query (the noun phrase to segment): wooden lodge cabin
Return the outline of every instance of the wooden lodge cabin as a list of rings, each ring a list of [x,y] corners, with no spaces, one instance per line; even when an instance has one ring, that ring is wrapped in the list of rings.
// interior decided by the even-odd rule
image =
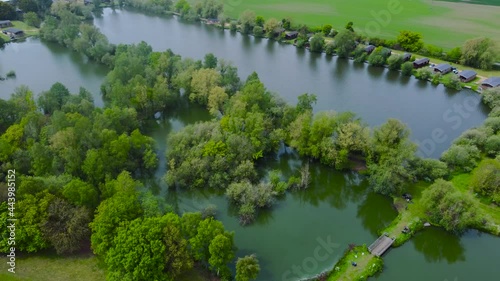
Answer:
[[[289,32],[285,32],[285,39],[288,40],[296,39],[297,38],[299,33],[297,32],[299,31],[287,31]]]
[[[24,35],[24,32],[22,30],[15,28],[7,28],[2,31],[3,33],[12,38],[20,37]]]
[[[402,57],[403,58],[403,62],[409,61],[410,60],[412,55],[409,53],[404,53]]]
[[[461,72],[460,71],[459,77],[461,81],[461,82],[465,83],[469,82],[473,80],[477,77],[477,73],[475,71],[471,70],[465,70]]]
[[[13,26],[11,21],[9,20],[1,20],[0,23],[0,28],[4,28]]]
[[[421,68],[428,65],[430,61],[430,59],[428,58],[420,58],[422,59],[415,60],[413,63],[413,67],[416,68]]]
[[[485,80],[481,83],[481,86],[483,89],[492,88],[500,87],[500,77],[491,77]]]
[[[440,64],[434,67],[434,72],[437,73],[443,74],[443,75],[448,73],[452,71],[452,69],[451,65],[447,64]]]
[[[373,45],[370,45],[366,46],[364,50],[367,54],[371,54],[375,49],[376,47]]]

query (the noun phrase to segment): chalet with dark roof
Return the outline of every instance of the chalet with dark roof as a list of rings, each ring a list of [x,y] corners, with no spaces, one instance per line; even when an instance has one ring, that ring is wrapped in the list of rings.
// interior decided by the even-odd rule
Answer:
[[[491,88],[500,87],[500,77],[491,77],[485,80],[481,83],[482,88]]]
[[[403,61],[405,62],[410,60],[412,55],[409,53],[404,53],[402,57]]]
[[[364,48],[366,49],[364,49],[367,54],[371,54],[375,49],[376,47],[373,45],[369,45]]]
[[[12,25],[12,22],[9,20],[1,20],[0,23],[0,28],[4,28],[13,26]]]
[[[8,36],[13,37],[20,37],[24,35],[24,32],[22,30],[15,28],[7,28],[2,31],[2,32]]]
[[[413,63],[413,67],[416,68],[421,68],[428,65],[430,61],[429,58],[420,58],[422,59],[415,60]]]
[[[440,64],[434,67],[434,72],[438,73],[443,74],[443,75],[448,73],[452,71],[452,69],[451,65],[447,64]]]
[[[291,40],[297,38],[299,33],[297,32],[299,31],[289,31],[285,33],[285,39],[287,40]]]
[[[459,77],[461,81],[465,83],[469,82],[473,80],[477,77],[477,73],[475,71],[471,70],[465,70],[461,72],[460,71]]]

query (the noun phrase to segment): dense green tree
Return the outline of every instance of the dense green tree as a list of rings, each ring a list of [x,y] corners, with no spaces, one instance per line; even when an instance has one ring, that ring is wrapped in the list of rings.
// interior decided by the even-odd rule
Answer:
[[[265,21],[264,17],[260,16],[256,16],[255,21],[255,25],[263,28],[264,26]]]
[[[477,209],[472,201],[466,197],[462,196],[459,191],[456,190],[452,184],[441,179],[438,179],[434,184],[422,192],[422,196],[421,203],[426,209],[431,221],[440,225],[448,231],[452,231],[458,233],[462,232],[467,228],[477,224],[478,220],[477,213]]]
[[[240,16],[239,21],[241,25],[241,32],[245,34],[251,33],[250,32],[255,24],[256,17],[254,12],[250,10],[245,10]]]
[[[94,186],[79,179],[72,179],[69,183],[65,185],[62,191],[63,196],[71,203],[77,206],[85,206],[90,209],[94,209],[98,204],[99,197],[98,192]]]
[[[217,275],[226,278],[230,278],[231,272],[228,265],[235,257],[234,250],[233,233],[225,233],[223,234],[219,234],[213,238],[209,246],[210,257],[208,261],[212,269],[217,272]]]
[[[28,12],[24,14],[23,13],[23,18],[24,22],[30,26],[37,27],[37,28],[40,27],[41,21],[37,14],[34,12]]]
[[[401,121],[394,119],[390,119],[380,127],[374,129],[370,153],[369,154],[368,169],[370,176],[369,180],[375,191],[384,194],[397,194],[401,192],[412,177],[412,174],[409,162],[413,157],[417,146],[409,141],[410,130]]]
[[[47,221],[42,224],[41,228],[47,241],[53,246],[58,254],[68,254],[73,253],[81,249],[85,242],[89,240],[90,236],[90,230],[88,225],[91,220],[91,211],[85,207],[75,207],[68,203],[68,202],[58,198],[54,198],[49,204],[47,212],[48,214]]]
[[[253,30],[252,32],[255,37],[259,38],[264,37],[264,29],[260,26],[254,26]]]
[[[401,73],[406,76],[411,76],[413,72],[414,66],[413,68],[413,63],[408,61],[408,62],[403,63],[401,66]]]
[[[474,172],[471,182],[471,185],[475,192],[487,197],[496,198],[500,198],[500,161],[493,159],[489,159],[483,161]],[[496,201],[497,204],[500,204],[500,202]]]
[[[215,69],[217,66],[217,61],[218,61],[214,54],[210,53],[209,53],[205,55],[204,59],[204,63],[203,67],[206,68]]]
[[[384,66],[386,62],[386,52],[384,47],[378,46],[368,57],[368,61],[371,66]]]
[[[480,159],[480,151],[476,146],[472,145],[456,145],[454,144],[446,151],[442,154],[441,159],[446,163],[453,169],[461,171],[470,172],[477,164],[478,159]]]
[[[351,52],[356,48],[356,37],[355,33],[349,30],[342,30],[340,33],[335,36],[335,40],[334,42],[336,49],[336,51],[339,57],[345,57],[343,58],[349,57]]]
[[[310,50],[313,52],[322,52],[325,44],[324,38],[322,33],[317,33],[311,38],[310,43]]]
[[[57,82],[51,86],[50,90],[42,93],[38,99],[38,103],[40,107],[41,107],[45,114],[51,114],[55,111],[61,109],[64,104],[69,99],[70,93],[68,89],[61,83]]]
[[[139,219],[141,218],[131,221],[117,229],[113,245],[107,252],[105,261],[108,267],[107,280],[165,280],[165,262],[166,246],[162,243],[163,233],[163,229],[168,223],[160,218],[153,218]]]
[[[274,38],[280,35],[280,32],[278,32],[281,27],[281,25],[282,23],[275,18],[271,18],[267,20],[264,25],[264,30],[269,38]]]
[[[35,0],[17,0],[16,3],[18,8],[22,10],[24,12],[38,12],[39,10],[37,3]]]
[[[249,255],[242,258],[238,258],[236,265],[236,281],[248,281],[256,279],[258,275],[260,272],[260,268],[258,260],[256,256],[254,255]]]
[[[219,14],[222,14],[224,6],[222,1],[216,0],[203,0],[202,3],[201,1],[202,5],[201,16],[204,18],[213,19],[217,19]]]
[[[211,218],[207,218],[199,223],[196,234],[195,236],[189,239],[194,258],[197,260],[204,260],[208,261],[210,257],[210,252],[209,248],[212,241],[218,235],[225,233],[224,227],[220,221],[215,220]]]
[[[140,216],[142,212],[138,198],[138,196],[134,188],[137,184],[126,184],[124,185],[117,186],[118,190],[115,190],[115,194],[111,197],[101,202],[96,211],[94,219],[90,225],[92,231],[91,242],[93,252],[98,255],[103,255],[114,245],[113,241],[118,231],[119,224],[134,220]],[[129,178],[131,176],[123,176]],[[128,182],[132,181],[130,178]]]
[[[498,49],[494,41],[488,38],[477,38],[466,41],[462,49],[462,54],[461,58],[460,63],[465,65],[488,70],[492,68],[495,61],[499,53]]]
[[[410,160],[410,166],[416,178],[420,180],[432,181],[439,178],[443,178],[447,177],[449,173],[448,166],[443,162],[439,160],[435,159],[430,159],[426,158],[424,159],[416,157],[416,158]]]
[[[483,103],[484,103],[492,109],[496,107],[500,108],[500,88],[493,88],[489,89],[486,89],[482,94],[482,99]]]
[[[403,63],[403,57],[399,55],[391,55],[387,60],[388,68],[391,70],[400,70]]]
[[[15,20],[17,15],[16,14],[15,8],[11,4],[4,2],[0,2],[0,18],[3,20]]]
[[[16,224],[16,248],[23,251],[31,253],[50,247],[50,244],[43,233],[41,225],[47,221],[48,215],[48,208],[54,198],[54,196],[46,191],[45,192],[41,192],[35,195],[28,194],[21,200],[16,203],[16,217],[18,220]]]
[[[404,50],[412,52],[416,52],[420,50],[423,46],[422,36],[420,33],[404,30],[405,31],[401,31],[397,38],[398,43]]]
[[[446,53],[446,60],[451,61],[449,62],[459,63],[460,60],[462,56],[462,50],[460,47],[456,47],[450,50]]]

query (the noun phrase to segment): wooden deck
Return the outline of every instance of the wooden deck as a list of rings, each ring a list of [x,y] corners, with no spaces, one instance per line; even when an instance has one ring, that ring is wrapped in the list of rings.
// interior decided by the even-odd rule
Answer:
[[[394,240],[390,238],[385,234],[383,234],[374,242],[368,247],[369,252],[372,254],[379,257],[393,244]]]

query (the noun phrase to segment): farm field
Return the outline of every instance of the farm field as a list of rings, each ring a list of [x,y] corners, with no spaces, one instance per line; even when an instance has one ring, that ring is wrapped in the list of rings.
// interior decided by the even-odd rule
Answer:
[[[233,1],[224,1],[226,14],[233,18],[238,18],[241,13],[248,9],[253,10],[258,15],[268,18],[274,17],[279,19],[289,17],[296,23],[301,23],[312,25],[332,24],[336,28],[343,28],[347,22],[352,21],[356,31],[375,37],[394,39],[401,30],[410,30],[422,33],[425,42],[446,48],[461,46],[468,39],[481,36],[493,38],[500,38],[500,16],[500,3],[494,5],[495,0],[478,0],[468,1],[483,4],[483,5],[465,3],[466,1],[394,0],[289,0],[237,0]]]

